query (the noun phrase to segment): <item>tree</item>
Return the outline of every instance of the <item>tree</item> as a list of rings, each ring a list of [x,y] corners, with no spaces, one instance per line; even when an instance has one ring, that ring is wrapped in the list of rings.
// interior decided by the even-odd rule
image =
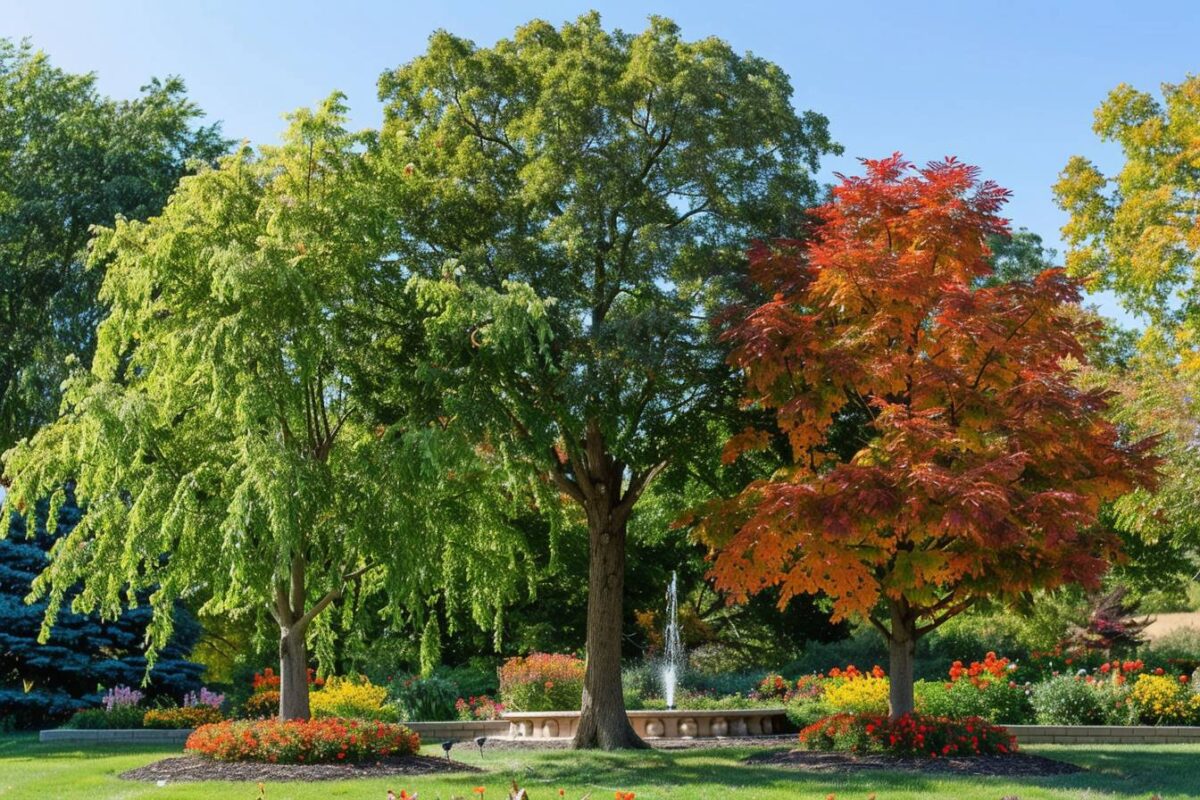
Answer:
[[[775,423],[790,439],[794,463],[706,510],[699,532],[716,550],[712,573],[717,585],[737,600],[770,586],[780,587],[782,604],[799,594],[826,593],[837,617],[866,617],[889,641],[892,715],[913,710],[913,659],[916,640],[984,598],[1004,600],[1068,582],[1097,583],[1114,548],[1114,538],[1097,524],[1100,504],[1148,480],[1154,467],[1145,443],[1125,443],[1104,416],[1105,392],[1077,388],[1072,375],[1091,329],[1075,311],[1080,288],[1060,270],[1048,269],[1032,279],[976,289],[990,271],[987,237],[1006,228],[997,214],[1008,193],[952,158],[917,170],[897,156],[864,163],[866,176],[841,179],[830,202],[813,213],[819,225],[811,245],[783,242],[755,248],[752,272],[772,299],[749,311],[726,333],[734,345],[731,360],[745,378],[747,402],[774,411]],[[727,458],[764,443],[768,432],[749,430],[729,441]]]
[[[100,296],[108,307],[91,370],[71,378],[60,418],[7,453],[12,508],[26,515],[39,498],[51,496],[50,519],[56,518],[68,479],[89,512],[54,548],[49,566],[34,584],[33,596],[48,598],[44,636],[70,591],[73,611],[116,617],[124,601],[149,591],[153,611],[150,658],[169,640],[174,600],[187,595],[209,597],[200,613],[237,613],[267,607],[278,626],[282,718],[308,716],[308,641],[326,609],[342,600],[347,615],[360,606],[355,598],[376,590],[387,592],[394,606],[419,605],[441,577],[437,543],[426,531],[451,540],[472,518],[459,504],[439,513],[438,473],[421,454],[436,444],[430,432],[380,429],[348,398],[342,327],[357,275],[380,258],[368,166],[374,137],[343,130],[344,108],[335,94],[315,112],[297,111],[281,147],[243,148],[214,168],[183,180],[161,215],[143,223],[123,220],[98,234],[92,257],[109,265]],[[511,584],[500,578],[480,590],[481,595]],[[496,560],[483,553],[479,566],[495,570]],[[495,559],[506,555],[497,539]]]
[[[727,397],[727,370],[710,332],[710,312],[737,269],[750,235],[786,233],[818,189],[812,177],[820,154],[833,151],[823,116],[793,111],[789,81],[778,67],[757,57],[736,55],[722,40],[683,41],[675,24],[655,16],[641,35],[605,31],[594,12],[560,28],[534,21],[489,49],[438,31],[425,54],[380,79],[387,118],[381,142],[394,218],[393,262],[377,276],[380,325],[392,331],[384,301],[401,285],[411,285],[423,309],[430,356],[420,376],[437,390],[442,418],[490,453],[499,469],[532,482],[538,510],[557,526],[585,524],[589,542],[587,668],[576,747],[641,746],[626,718],[619,674],[628,524],[643,491],[665,470],[688,461],[691,437],[702,434],[702,421]],[[395,369],[385,353],[367,359],[382,376],[359,384],[386,386]]]
[[[191,161],[211,162],[228,148],[216,125],[200,126],[201,111],[186,98],[184,84],[178,78],[150,82],[135,101],[115,101],[97,93],[94,75],[72,75],[53,67],[45,54],[0,38],[0,182],[0,452],[55,417],[69,357],[86,366],[90,363],[101,309],[95,298],[104,269],[85,269],[86,249],[92,225],[111,225],[119,215],[141,220],[159,212],[179,178],[191,169]]]
[[[1155,492],[1137,491],[1119,500],[1114,507],[1116,522],[1154,548],[1166,548],[1172,556],[1154,574],[1193,574],[1200,545],[1200,465],[1194,445],[1198,431],[1195,401],[1200,370],[1196,344],[1200,326],[1200,205],[1200,176],[1195,167],[1196,127],[1200,122],[1200,76],[1190,76],[1181,83],[1162,85],[1162,101],[1122,83],[1095,112],[1093,130],[1104,141],[1118,145],[1125,161],[1111,177],[1083,156],[1072,156],[1054,188],[1060,206],[1071,215],[1063,230],[1068,271],[1098,287],[1112,289],[1125,307],[1149,322],[1134,359],[1122,374],[1100,374],[1094,378],[1115,387],[1114,419],[1134,435],[1157,435],[1163,463],[1161,480]]]
[[[199,635],[199,624],[180,604],[174,610],[174,636],[159,653],[153,669],[147,675],[144,639],[151,615],[142,595],[135,606],[111,621],[68,613],[60,614],[49,638],[43,644],[38,641],[47,603],[26,604],[24,600],[34,580],[45,568],[54,539],[46,530],[47,503],[42,502],[34,512],[35,529],[26,535],[24,519],[15,519],[11,538],[0,540],[0,718],[12,718],[22,727],[60,722],[76,710],[96,704],[100,698],[98,687],[139,686],[147,678],[146,689],[150,696],[163,695],[177,700],[200,687],[201,665],[187,659]],[[69,489],[56,519],[57,538],[67,535],[83,516]]]

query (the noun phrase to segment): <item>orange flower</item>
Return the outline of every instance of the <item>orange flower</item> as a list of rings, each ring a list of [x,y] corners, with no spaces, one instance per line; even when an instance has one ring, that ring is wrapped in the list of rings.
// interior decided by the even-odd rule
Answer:
[[[485,793],[485,786],[476,786],[473,790],[474,793],[481,796]]]

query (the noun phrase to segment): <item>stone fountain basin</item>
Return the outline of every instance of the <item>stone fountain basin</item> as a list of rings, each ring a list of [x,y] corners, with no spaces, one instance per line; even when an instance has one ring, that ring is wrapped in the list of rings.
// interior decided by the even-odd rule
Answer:
[[[647,739],[672,739],[713,738],[772,735],[786,732],[790,728],[784,708],[768,708],[715,710],[644,710],[628,711],[627,715],[637,735]],[[575,734],[580,715],[579,711],[552,711],[548,712],[506,712],[501,717],[509,723],[509,738],[547,739],[570,738]]]

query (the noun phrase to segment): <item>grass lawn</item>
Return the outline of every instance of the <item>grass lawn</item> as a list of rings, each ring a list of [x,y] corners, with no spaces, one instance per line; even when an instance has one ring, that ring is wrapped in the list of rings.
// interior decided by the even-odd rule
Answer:
[[[551,751],[494,751],[481,758],[471,747],[456,748],[456,757],[487,769],[488,773],[403,780],[381,779],[307,784],[268,784],[267,800],[332,800],[337,797],[383,800],[387,789],[419,791],[421,800],[477,799],[472,787],[486,786],[485,800],[504,800],[506,787],[514,776],[530,790],[532,800],[557,800],[559,787],[573,800],[590,793],[593,800],[609,800],[615,790],[636,792],[638,800],[732,798],[775,800],[823,800],[831,793],[839,800],[865,799],[874,792],[879,800],[993,800],[1015,796],[1021,800],[1081,798],[1149,798],[1156,793],[1165,800],[1200,799],[1200,745],[1155,746],[1029,747],[1028,751],[1075,762],[1090,768],[1088,773],[1038,779],[948,778],[896,773],[861,773],[843,776],[817,776],[773,767],[740,765],[748,749],[656,751],[618,754]],[[190,800],[198,798],[253,800],[259,795],[254,784],[179,784],[166,787],[123,781],[116,777],[120,772],[178,752],[168,748],[126,746],[95,750],[40,743],[31,735],[0,736],[0,798],[8,800],[92,800],[154,798],[158,800]]]

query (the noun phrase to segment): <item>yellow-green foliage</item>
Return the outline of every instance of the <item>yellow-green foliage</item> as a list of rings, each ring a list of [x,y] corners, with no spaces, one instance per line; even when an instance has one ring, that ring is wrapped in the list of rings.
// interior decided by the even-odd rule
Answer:
[[[1183,725],[1200,724],[1200,696],[1184,683],[1174,676],[1144,675],[1139,676],[1131,692],[1131,699],[1137,708],[1141,721],[1148,724],[1170,724]]]
[[[397,715],[394,709],[386,705],[387,697],[387,688],[374,685],[366,677],[330,677],[323,688],[310,696],[310,710],[313,717],[318,718],[330,717],[380,720],[393,718]]]
[[[859,713],[886,713],[888,708],[889,678],[868,676],[833,681],[827,686],[824,697],[825,703],[835,710]]]

